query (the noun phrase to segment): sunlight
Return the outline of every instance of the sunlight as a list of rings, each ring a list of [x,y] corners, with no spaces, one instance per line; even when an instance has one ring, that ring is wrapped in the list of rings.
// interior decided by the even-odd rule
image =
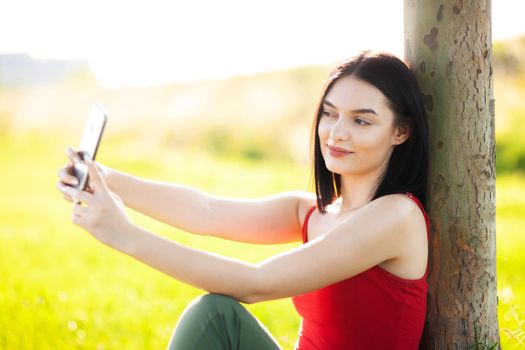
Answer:
[[[206,79],[214,79],[310,64],[331,64],[364,49],[386,50],[401,56],[403,52],[403,0],[346,1],[334,0],[311,2],[269,0],[264,2],[247,2],[239,0],[214,1],[204,0],[187,2],[154,0],[129,2],[95,0],[88,3],[64,0],[39,1],[23,0],[4,4],[0,18],[0,32],[7,33],[0,44],[0,53],[28,53],[38,58],[87,59],[99,82],[106,86],[131,85],[146,85]],[[509,0],[493,1],[493,35],[494,39],[511,37],[525,32],[525,25],[518,17],[523,11],[525,4]]]
[[[208,1],[180,2],[164,1],[110,2],[97,0],[79,8],[79,2],[55,0],[44,3],[24,0],[10,3],[8,11],[3,11],[0,30],[17,34],[8,36],[0,44],[0,52],[25,52],[41,58],[87,58],[100,83],[104,85],[139,85],[216,78],[310,64],[325,64],[335,62],[363,49],[378,49],[391,51],[400,55],[403,51],[402,1],[348,1],[300,2],[296,1],[282,2],[273,0],[262,3],[251,3],[235,0],[218,2]],[[40,33],[38,37],[33,34],[36,27]],[[29,14],[26,8],[33,8]]]

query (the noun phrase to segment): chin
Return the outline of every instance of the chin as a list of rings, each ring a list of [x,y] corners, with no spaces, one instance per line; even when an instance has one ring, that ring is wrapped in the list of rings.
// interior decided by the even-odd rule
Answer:
[[[325,160],[325,165],[328,170],[333,173],[337,174],[341,174],[349,171],[347,170],[349,169],[345,169],[345,167],[341,167],[341,166],[337,164],[333,164],[332,162],[326,162]]]
[[[328,169],[333,173],[339,175],[341,175],[349,173],[349,171],[341,169]]]

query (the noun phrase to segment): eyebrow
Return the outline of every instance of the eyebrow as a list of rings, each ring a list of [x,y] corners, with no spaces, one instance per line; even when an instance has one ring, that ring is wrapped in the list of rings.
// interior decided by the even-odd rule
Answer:
[[[349,112],[356,113],[369,113],[378,116],[378,115],[373,109],[367,108],[361,108],[363,109],[358,109],[352,110]],[[327,100],[323,100],[323,104],[326,104],[334,108],[338,108],[337,107]]]

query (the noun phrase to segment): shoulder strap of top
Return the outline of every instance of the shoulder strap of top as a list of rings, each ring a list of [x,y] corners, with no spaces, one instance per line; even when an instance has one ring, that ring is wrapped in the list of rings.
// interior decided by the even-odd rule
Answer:
[[[424,207],[417,197],[415,197],[412,193],[408,192],[404,193],[410,198],[419,206],[422,211],[423,212],[427,227],[427,236],[429,240],[430,221],[428,215],[425,210]]]
[[[424,215],[425,221],[426,221],[427,237],[428,244],[430,245],[430,220],[424,208],[424,207],[417,197],[415,197],[412,193],[408,192],[406,192],[407,197],[411,198],[420,208]],[[427,264],[424,275],[424,278],[426,278],[428,274],[429,264],[428,260],[427,259]]]
[[[313,212],[316,208],[316,206],[312,206],[307,213],[305,217],[304,222],[302,228],[302,235],[303,243],[306,243],[308,238],[307,236],[307,232],[308,222],[309,218]]]

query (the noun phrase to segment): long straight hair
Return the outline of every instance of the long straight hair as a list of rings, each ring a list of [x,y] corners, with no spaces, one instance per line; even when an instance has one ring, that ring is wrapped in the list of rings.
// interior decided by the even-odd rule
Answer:
[[[324,99],[335,83],[342,77],[353,76],[376,87],[385,95],[394,114],[394,126],[409,125],[411,132],[409,138],[401,144],[395,146],[385,171],[381,175],[372,200],[388,194],[404,192],[410,192],[419,199],[426,209],[426,190],[428,170],[428,125],[420,89],[414,74],[404,62],[395,56],[387,53],[373,53],[369,51],[365,51],[360,54],[336,66],[330,73],[323,89],[312,128],[312,137],[313,169],[318,208],[321,213],[326,213],[326,207],[341,195],[341,176],[327,169],[321,151],[318,128],[322,113]]]

